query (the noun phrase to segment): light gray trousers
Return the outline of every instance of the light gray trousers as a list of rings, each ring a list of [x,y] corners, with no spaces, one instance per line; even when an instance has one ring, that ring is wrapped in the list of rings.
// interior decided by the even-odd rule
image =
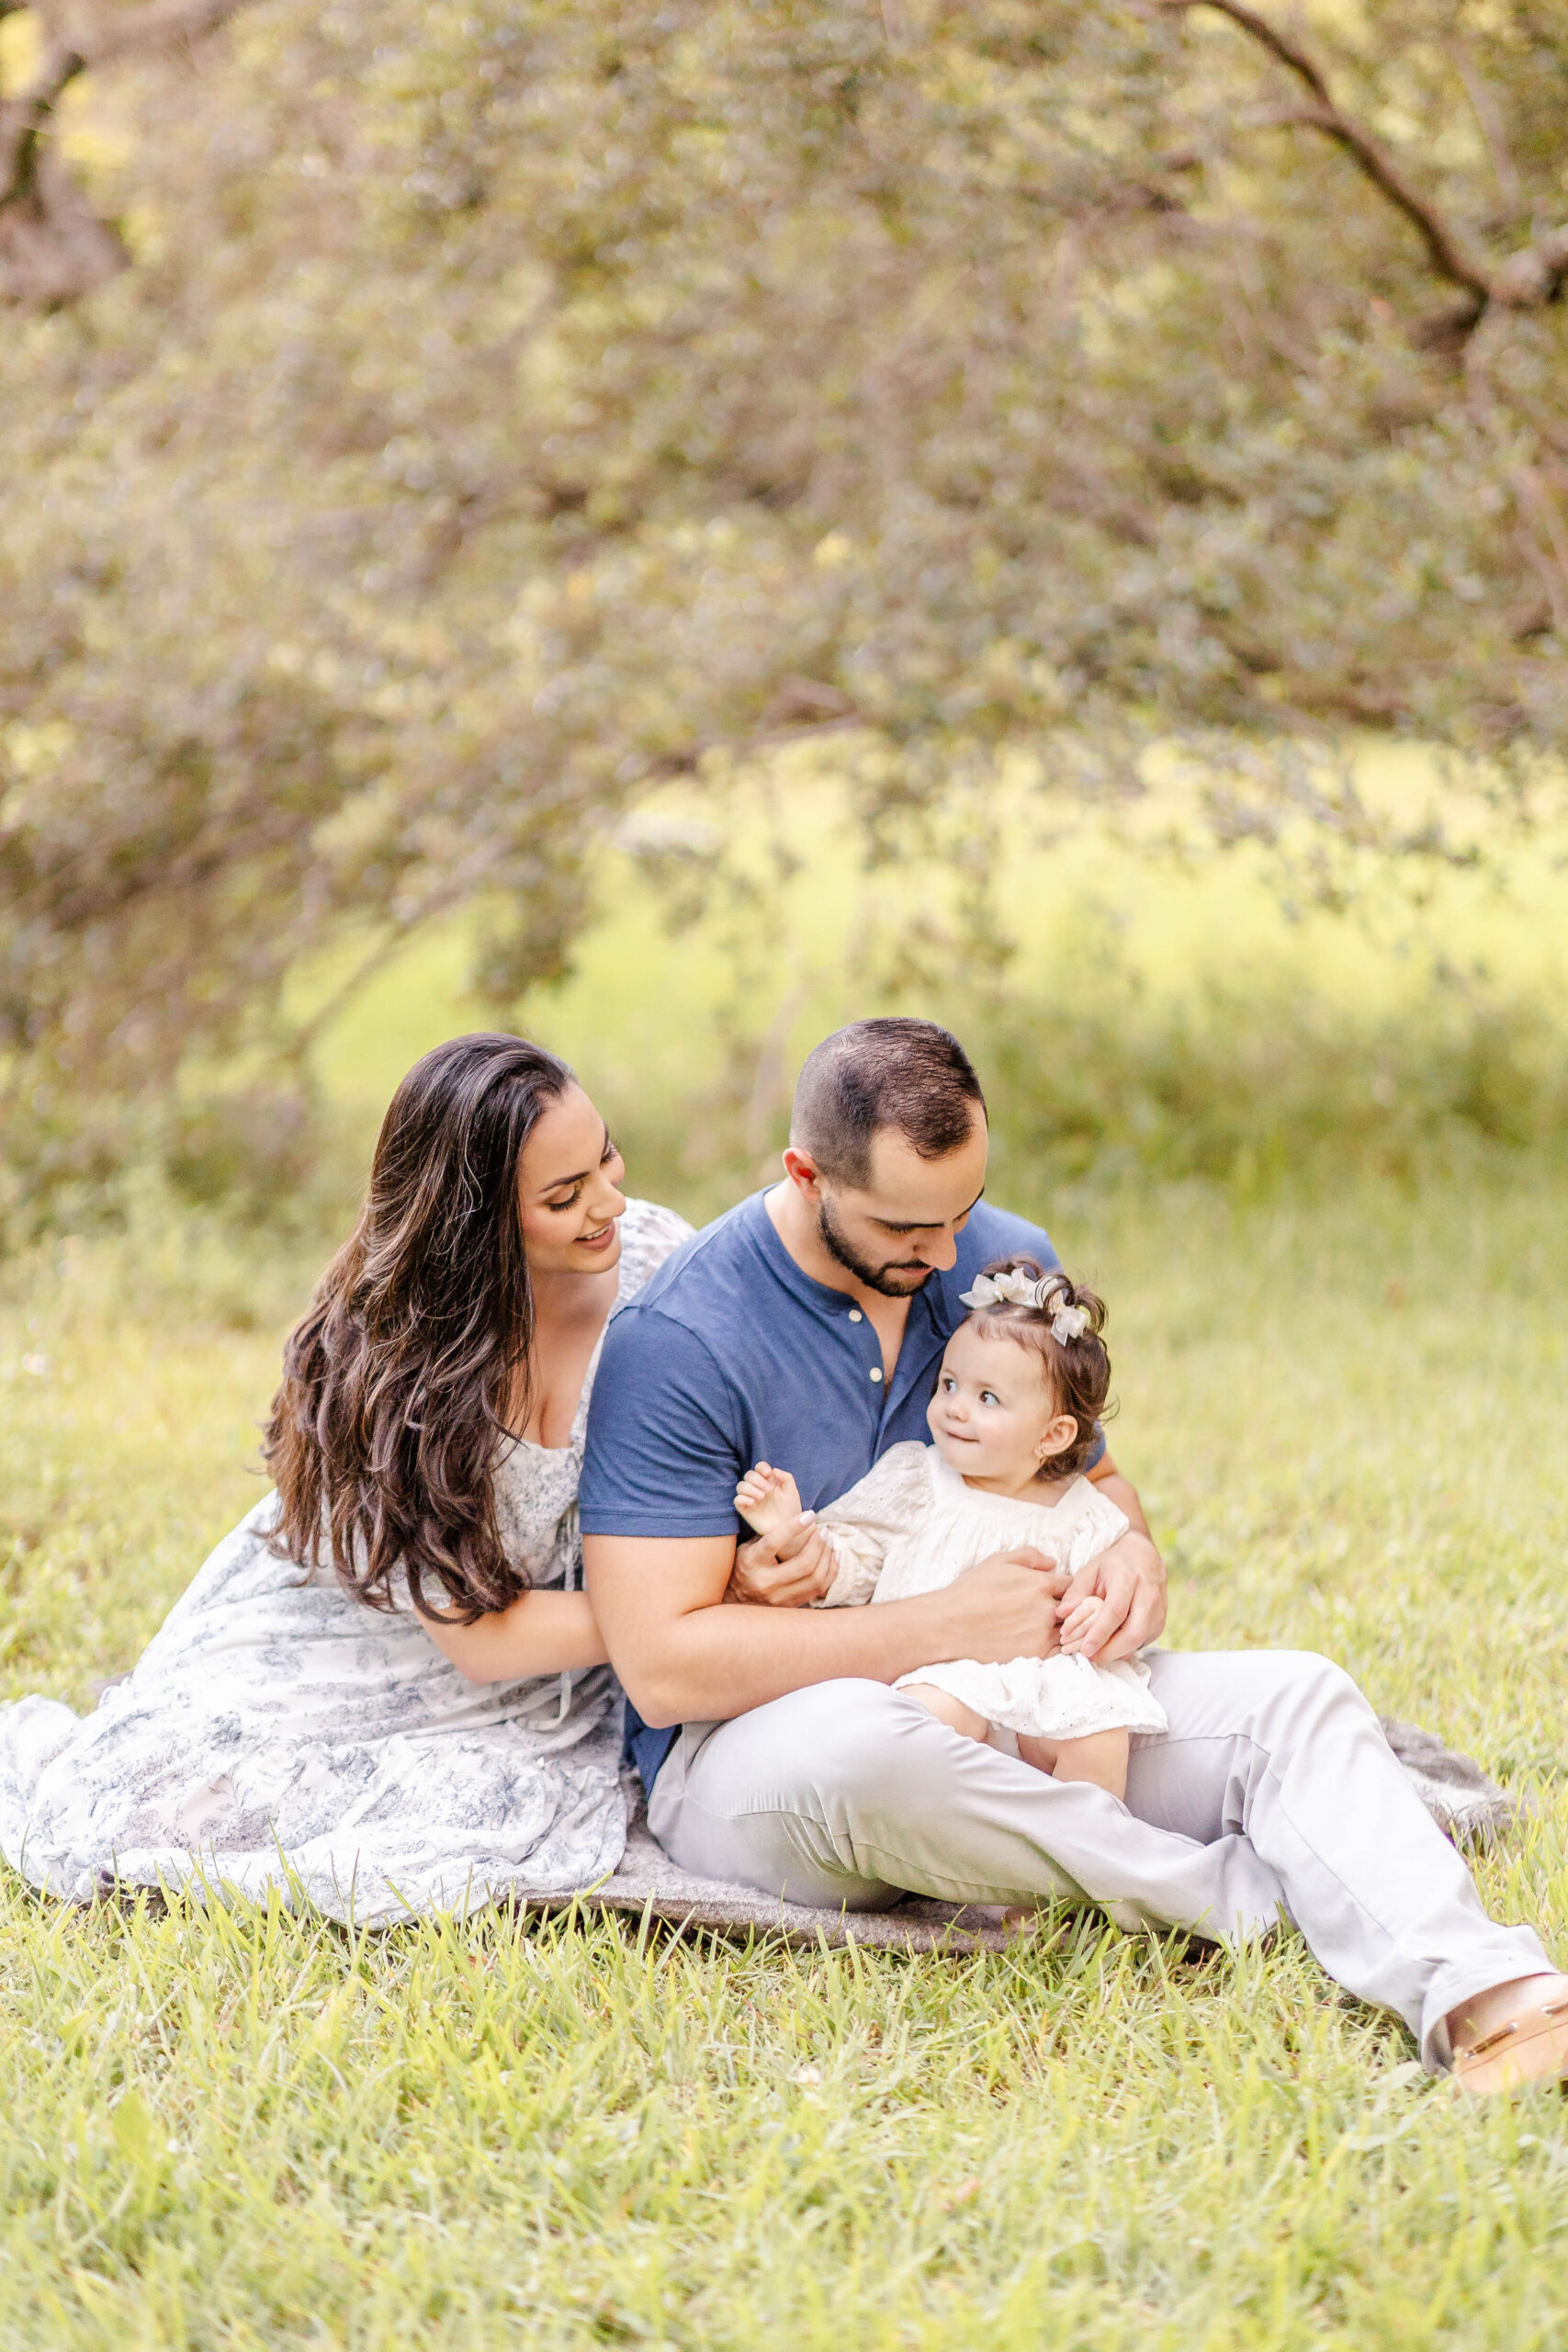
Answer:
[[[1462,1860],[1431,1821],[1355,1683],[1328,1659],[1301,1652],[1190,1653],[1149,1652],[1152,1689],[1169,1717],[1168,1734],[1134,1737],[1125,1804],[1089,1783],[1063,1783],[944,1726],[907,1695],[873,1681],[841,1679],[809,1687],[724,1724],[686,1725],[657,1779],[648,1813],[654,1836],[682,1868],[805,1903],[859,1909],[885,1906],[900,1890],[983,1904],[1096,1903],[1123,1928],[1179,1926],[1223,1941],[1261,1933],[1286,1916],[1329,1973],[1359,1997],[1397,2011],[1418,2038],[1424,2062],[1435,2071],[1450,2061],[1446,2014],[1487,1986],[1552,1967],[1534,1931],[1490,1920]]]

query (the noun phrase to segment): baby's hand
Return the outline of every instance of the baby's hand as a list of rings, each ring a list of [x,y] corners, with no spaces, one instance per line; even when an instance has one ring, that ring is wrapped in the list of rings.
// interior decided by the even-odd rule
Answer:
[[[1115,1611],[1107,1599],[1089,1593],[1077,1600],[1061,1622],[1059,1640],[1063,1655],[1083,1655],[1091,1659],[1115,1629]]]
[[[737,1487],[734,1499],[736,1510],[759,1534],[766,1534],[800,1514],[801,1505],[796,1483],[790,1473],[760,1462],[745,1476]]]

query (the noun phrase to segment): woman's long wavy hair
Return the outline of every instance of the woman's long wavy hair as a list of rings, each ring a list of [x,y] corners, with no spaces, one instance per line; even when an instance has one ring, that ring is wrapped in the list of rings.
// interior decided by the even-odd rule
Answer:
[[[423,1057],[398,1087],[380,1129],[366,1202],[353,1233],[328,1267],[285,1351],[284,1373],[265,1430],[265,1453],[281,1503],[270,1541],[277,1555],[315,1566],[325,1549],[344,1588],[373,1608],[394,1607],[401,1572],[420,1611],[468,1623],[517,1599],[526,1581],[504,1555],[495,1516],[494,1460],[529,1359],[534,1310],[521,1225],[518,1176],[522,1151],[541,1115],[573,1080],[569,1067],[541,1047],[501,1033],[457,1037]]]

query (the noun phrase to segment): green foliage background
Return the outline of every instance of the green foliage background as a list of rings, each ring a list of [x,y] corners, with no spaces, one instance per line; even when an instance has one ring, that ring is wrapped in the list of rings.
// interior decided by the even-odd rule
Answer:
[[[239,1166],[273,1146],[286,1191],[310,1148],[299,965],[343,944],[388,954],[460,907],[474,999],[502,1012],[570,960],[615,829],[675,772],[714,791],[777,741],[835,727],[862,857],[882,865],[1022,763],[1046,810],[1135,799],[1174,747],[1189,756],[1212,838],[1312,832],[1330,895],[1342,852],[1378,843],[1420,871],[1475,851],[1470,800],[1514,824],[1560,802],[1568,560],[1562,304],[1457,294],[1415,229],[1314,122],[1299,82],[1219,14],[1095,0],[712,5],[537,0],[265,0],[197,47],[133,55],[83,85],[59,126],[60,153],[122,235],[133,266],[73,308],[12,318],[0,379],[0,1058],[12,1196],[25,1225],[149,1148],[187,1162],[191,1103]],[[1299,26],[1336,91],[1483,270],[1505,274],[1567,214],[1568,29],[1540,0],[1416,0],[1397,11],[1316,0]],[[1446,748],[1420,805],[1392,813],[1353,791],[1333,745],[1348,724]],[[0,76],[20,88],[23,17],[8,15]]]

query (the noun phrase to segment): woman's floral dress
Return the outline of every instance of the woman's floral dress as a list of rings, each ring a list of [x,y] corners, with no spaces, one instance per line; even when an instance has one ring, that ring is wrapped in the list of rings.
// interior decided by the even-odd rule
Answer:
[[[436,1650],[410,1606],[378,1612],[344,1592],[330,1568],[310,1571],[269,1553],[263,1536],[276,1504],[268,1495],[213,1552],[133,1669],[85,1718],[40,1695],[0,1708],[0,1849],[38,1888],[81,1901],[118,1885],[281,1891],[338,1917],[379,1924],[437,1908],[464,1911],[498,1896],[558,1893],[586,1886],[616,1866],[625,1842],[620,1692],[609,1668],[505,1684],[474,1686]],[[574,1586],[581,1575],[577,1496],[596,1349],[567,1447],[511,1443],[497,1469],[497,1503],[506,1546],[536,1588]],[[634,1200],[624,1216],[617,1310],[691,1231],[671,1211]]]

